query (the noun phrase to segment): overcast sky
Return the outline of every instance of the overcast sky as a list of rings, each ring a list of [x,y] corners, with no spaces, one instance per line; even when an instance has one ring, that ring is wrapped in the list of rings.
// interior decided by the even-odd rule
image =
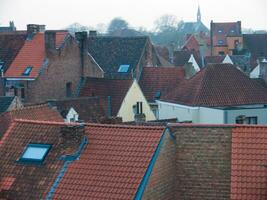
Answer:
[[[27,24],[31,23],[46,24],[48,29],[57,29],[62,28],[72,23],[77,22],[89,26],[94,26],[99,23],[108,23],[113,17],[121,17],[128,21],[131,26],[136,27],[142,26],[149,29],[153,27],[153,22],[162,15],[167,14],[172,14],[185,21],[195,21],[198,3],[200,5],[202,16],[202,21],[209,27],[210,19],[216,22],[233,21],[242,20],[242,27],[257,29],[267,29],[267,0],[0,0],[0,26],[7,25],[10,20],[14,20],[15,24],[18,29],[25,29]]]

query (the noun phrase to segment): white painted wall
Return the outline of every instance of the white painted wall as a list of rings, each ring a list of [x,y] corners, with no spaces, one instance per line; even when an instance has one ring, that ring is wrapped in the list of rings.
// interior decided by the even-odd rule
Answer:
[[[156,120],[156,118],[149,105],[138,84],[136,80],[134,80],[132,85],[129,89],[122,103],[117,116],[122,118],[122,121],[125,122],[134,121],[134,115],[133,106],[136,105],[137,102],[142,102],[143,108],[143,113],[144,113],[146,117],[146,121]]]
[[[264,108],[263,105],[252,105],[242,106],[238,109],[232,110],[234,109],[225,110],[213,108],[201,107],[194,107],[171,103],[161,101],[157,101],[159,110],[159,119],[164,119],[177,118],[179,122],[188,121],[192,121],[193,123],[208,124],[223,124],[225,123],[230,124],[234,124],[236,121],[236,117],[243,115],[247,117],[258,117],[258,124],[267,124],[267,108]]]
[[[260,72],[260,65],[257,65],[250,73],[250,78],[259,78]]]
[[[247,117],[258,117],[258,124],[267,124],[267,108],[261,107],[263,108],[242,109],[234,110],[227,110],[226,119],[227,117],[227,122],[228,124],[232,124],[235,123],[236,117],[240,116],[241,115],[245,115]]]

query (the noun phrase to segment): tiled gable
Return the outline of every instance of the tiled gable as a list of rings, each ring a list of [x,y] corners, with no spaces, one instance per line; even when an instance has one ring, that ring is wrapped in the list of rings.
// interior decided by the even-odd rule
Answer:
[[[116,116],[117,115],[123,100],[125,96],[133,82],[133,80],[110,79],[105,78],[86,78],[85,84],[84,85],[81,89],[80,96],[83,97],[93,97],[93,96],[109,98],[107,97],[110,96],[111,104],[111,112],[112,116]]]
[[[45,49],[45,42],[44,33],[39,32],[34,35],[32,39],[27,39],[14,60],[13,61],[8,70],[6,71],[5,76],[7,78],[34,78],[38,77],[40,70],[43,65],[45,61],[46,56]],[[64,41],[64,40],[68,33],[63,31],[61,32],[56,32],[56,48],[60,47]],[[25,75],[25,71],[27,67],[31,68],[29,75]]]
[[[160,91],[160,96],[161,98],[165,95],[176,86],[184,79],[184,69],[180,67],[145,67],[143,70],[142,75],[139,81],[140,86],[145,96],[148,101],[153,102],[156,98],[156,93]]]

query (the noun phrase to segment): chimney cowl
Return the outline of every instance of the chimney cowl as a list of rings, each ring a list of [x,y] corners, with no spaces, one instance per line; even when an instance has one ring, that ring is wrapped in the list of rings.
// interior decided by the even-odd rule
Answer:
[[[60,128],[60,133],[61,143],[64,147],[65,148],[71,148],[76,149],[80,144],[85,134],[85,125],[84,123],[78,124],[78,122],[76,126],[76,124],[67,125]]]

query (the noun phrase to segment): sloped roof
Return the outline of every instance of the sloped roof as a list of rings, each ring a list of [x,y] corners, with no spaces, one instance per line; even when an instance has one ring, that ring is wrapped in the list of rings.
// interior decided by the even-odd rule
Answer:
[[[160,96],[162,97],[167,94],[169,90],[171,90],[177,85],[184,79],[184,69],[180,67],[144,67],[143,70],[139,83],[140,86],[144,95],[145,95],[146,99],[151,102],[155,100],[155,96],[158,91],[160,91],[161,95]]]
[[[163,100],[174,102],[187,105],[196,106],[221,107],[228,106],[242,105],[255,104],[267,104],[267,96],[266,89],[260,85],[256,82],[252,80],[244,74],[233,65],[229,64],[211,64],[206,67],[199,72],[190,79],[184,81],[177,87],[171,92],[165,96]]]
[[[252,61],[252,65],[255,66],[257,65],[256,60],[260,57],[265,57],[267,60],[267,34],[243,34],[243,38],[244,48],[248,50],[251,55]]]
[[[58,111],[62,114],[62,113],[67,112],[72,108],[79,114],[79,120],[83,120],[85,122],[96,122],[94,123],[100,122],[106,118],[107,118],[107,112],[105,104],[107,104],[107,98],[91,97],[84,97],[82,98],[75,98],[59,100],[51,101],[48,102],[52,105],[50,106],[56,106]]]
[[[205,32],[205,33],[209,32],[209,29],[201,22],[184,22],[182,26],[179,28],[179,32],[180,31],[184,33],[190,34],[200,32]]]
[[[8,109],[10,105],[13,101],[15,97],[0,96],[0,114],[4,112]]]
[[[3,63],[4,61],[4,72],[8,69],[10,65],[15,58],[17,54],[23,46],[26,38],[27,36],[26,32],[13,32],[9,33],[0,33],[0,59]]]
[[[46,57],[45,48],[45,44],[44,33],[36,33],[31,40],[27,39],[14,60],[13,61],[8,69],[5,74],[5,77],[10,78],[34,78],[38,77],[40,69],[42,66],[44,62]],[[59,31],[61,32],[56,32],[56,48],[58,48],[63,44],[65,37],[69,34],[65,31]],[[32,66],[32,71],[31,71],[29,76],[23,76],[24,71],[28,66]]]
[[[231,160],[232,158],[231,167],[231,199],[235,200],[239,199],[246,200],[266,199],[267,195],[266,183],[267,177],[267,127],[257,126],[240,126],[232,130],[232,153]]]
[[[125,96],[131,86],[133,82],[133,80],[125,79],[118,79],[98,78],[93,78],[87,77],[84,85],[81,89],[80,96],[83,97],[91,97],[95,96],[100,97],[106,97],[110,96],[111,98],[111,110],[112,116],[116,116],[119,110]]]
[[[118,72],[120,65],[130,65],[128,72],[123,74],[128,74],[132,72],[136,67],[142,55],[147,43],[149,39],[146,36],[142,37],[107,37],[99,36],[95,37],[88,37],[88,50],[89,52],[104,71],[106,73],[111,74],[115,74],[124,75]]]
[[[65,153],[66,149],[72,148],[74,153],[76,145],[69,143],[63,143],[61,128],[68,126],[63,123],[59,123],[35,121],[22,121],[21,120],[12,124],[4,140],[0,145],[0,165],[1,169],[0,182],[4,180],[4,184],[9,186],[9,198],[14,195],[23,199],[44,199],[48,194],[60,173],[63,176],[55,186],[51,196],[56,199],[133,199],[139,187],[154,153],[160,141],[164,129],[163,127],[125,126],[103,125],[89,124],[85,126],[84,136],[89,142],[81,149],[79,159],[73,160],[66,164],[66,161],[60,159]],[[16,160],[21,156],[27,144],[33,142],[53,145],[44,161],[44,165],[30,165],[16,164]]]
[[[195,51],[181,50],[177,51],[174,51],[174,65],[178,67],[184,66],[189,60],[191,55],[193,55],[196,61],[199,66],[202,66],[201,61],[201,59],[199,53]]]
[[[18,119],[36,120],[47,121],[63,122],[64,121],[63,119],[58,112],[52,109],[46,104],[41,104],[39,105],[35,105],[29,106],[3,113],[0,117],[0,139],[7,129],[13,120]]]

